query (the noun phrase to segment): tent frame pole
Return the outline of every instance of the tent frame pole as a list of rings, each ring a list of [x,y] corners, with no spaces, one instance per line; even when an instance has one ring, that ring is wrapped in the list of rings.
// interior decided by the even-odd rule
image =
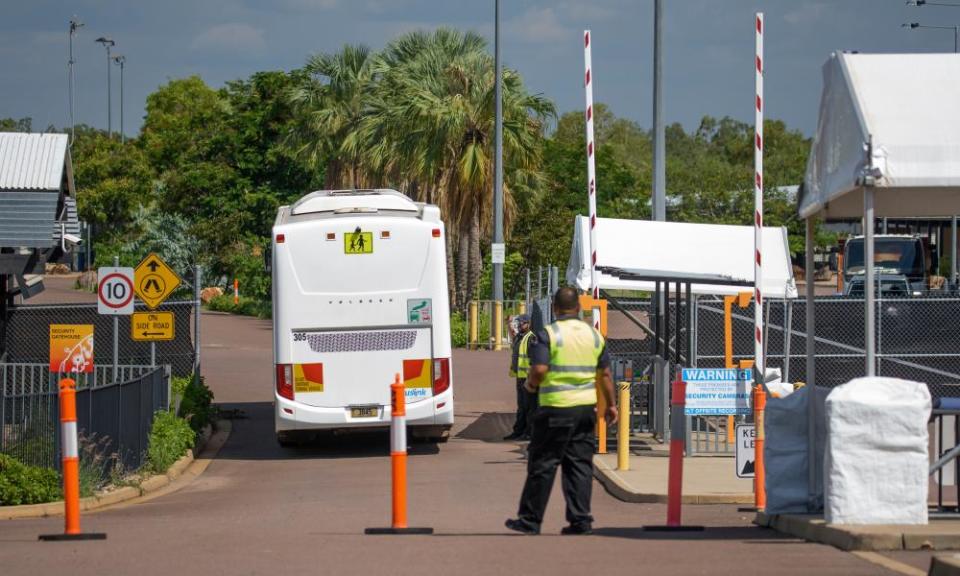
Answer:
[[[875,272],[874,268],[875,246],[874,238],[875,222],[874,191],[872,187],[864,185],[863,189],[864,207],[864,258],[865,272],[864,285],[865,307],[865,369],[867,378],[876,376],[876,333],[875,329],[876,313]]]
[[[816,423],[817,419],[815,397],[816,386],[815,361],[815,290],[814,279],[815,275],[814,266],[815,224],[813,217],[808,217],[806,221],[805,250],[806,301],[805,305],[806,355],[807,417],[808,507],[808,512],[816,512],[819,508],[817,489],[818,477],[816,470]]]

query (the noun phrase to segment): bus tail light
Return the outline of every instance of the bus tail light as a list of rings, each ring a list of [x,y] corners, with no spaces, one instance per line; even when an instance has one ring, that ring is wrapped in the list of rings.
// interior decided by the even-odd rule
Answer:
[[[290,364],[278,364],[276,367],[276,388],[278,395],[289,400],[294,400],[293,375],[293,366]]]
[[[450,358],[439,358],[434,360],[434,373],[433,392],[434,396],[438,395],[447,390],[450,385]]]

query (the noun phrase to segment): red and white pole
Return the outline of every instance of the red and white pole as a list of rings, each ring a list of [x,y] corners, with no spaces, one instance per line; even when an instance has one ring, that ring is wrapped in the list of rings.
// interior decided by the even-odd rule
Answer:
[[[755,289],[755,377],[758,384],[762,382],[765,376],[765,360],[763,334],[762,252],[763,202],[763,60],[763,13],[759,11],[756,15],[756,27],[755,81],[756,85],[755,106],[755,183],[755,215],[754,222],[755,254],[755,275],[754,279]]]
[[[670,420],[671,435],[669,451],[667,499],[667,516],[665,525],[644,526],[644,529],[650,531],[702,531],[704,526],[690,525],[683,525],[681,520],[682,506],[682,492],[686,426],[685,415],[685,395],[686,383],[683,376],[683,371],[679,370],[677,377],[672,386]]]
[[[755,106],[755,301],[755,358],[754,371],[756,384],[753,395],[756,432],[755,451],[755,505],[758,510],[765,509],[765,475],[763,447],[764,429],[764,420],[763,416],[766,397],[766,391],[764,386],[766,361],[763,337],[765,333],[763,327],[762,266],[763,187],[763,75],[764,71],[763,36],[763,12],[757,12],[755,26],[756,49],[755,60],[756,99]]]
[[[591,30],[584,30],[585,84],[586,109],[585,107],[587,158],[589,213],[589,230],[591,261],[590,268],[591,295],[597,301],[600,297],[597,274],[597,250],[596,227],[597,221],[595,152],[592,71],[591,40]],[[601,320],[599,308],[593,307],[592,312],[593,326],[599,331]]]

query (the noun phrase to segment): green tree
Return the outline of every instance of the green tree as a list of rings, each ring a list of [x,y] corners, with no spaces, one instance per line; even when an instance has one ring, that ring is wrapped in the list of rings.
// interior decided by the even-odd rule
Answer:
[[[122,145],[118,139],[109,137],[105,132],[78,124],[71,152],[74,171],[74,180],[77,192],[78,214],[80,219],[92,224],[98,240],[109,241],[139,233],[133,216],[141,206],[151,206],[155,201],[155,173],[147,158],[135,140],[129,140]]]

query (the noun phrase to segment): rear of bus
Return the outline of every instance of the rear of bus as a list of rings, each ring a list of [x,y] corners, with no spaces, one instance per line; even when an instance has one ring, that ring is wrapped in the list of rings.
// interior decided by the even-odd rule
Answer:
[[[444,228],[438,207],[413,202],[399,192],[387,190],[313,192],[289,207],[280,207],[273,231],[273,307],[275,378],[275,418],[278,441],[289,445],[304,433],[320,430],[351,430],[389,426],[390,417],[390,385],[399,373],[406,386],[407,420],[412,435],[445,441],[453,422],[453,395],[450,358],[451,353]]]

